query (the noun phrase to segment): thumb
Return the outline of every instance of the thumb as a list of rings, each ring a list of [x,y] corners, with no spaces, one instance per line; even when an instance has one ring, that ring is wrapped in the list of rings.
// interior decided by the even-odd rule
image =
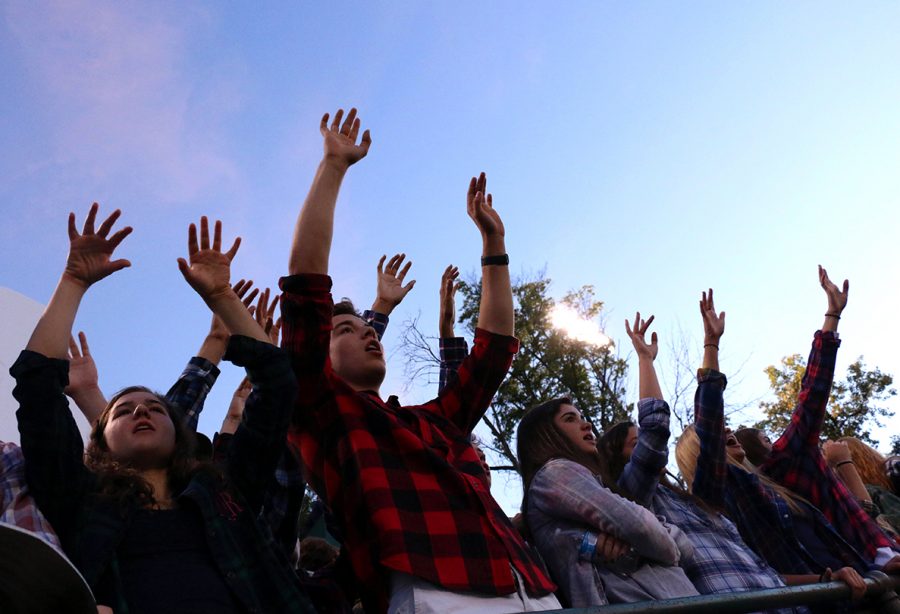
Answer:
[[[189,266],[187,262],[184,258],[179,257],[177,260],[178,267],[183,276],[188,280],[189,274]]]

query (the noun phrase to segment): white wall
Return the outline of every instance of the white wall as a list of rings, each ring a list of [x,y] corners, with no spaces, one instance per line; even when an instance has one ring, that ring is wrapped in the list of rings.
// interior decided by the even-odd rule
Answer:
[[[44,308],[41,304],[8,288],[0,287],[0,441],[19,442],[19,436],[15,415],[18,406],[12,395],[14,381],[9,375],[9,369],[26,343]],[[89,432],[89,425],[71,401],[69,401],[82,435],[86,437]]]

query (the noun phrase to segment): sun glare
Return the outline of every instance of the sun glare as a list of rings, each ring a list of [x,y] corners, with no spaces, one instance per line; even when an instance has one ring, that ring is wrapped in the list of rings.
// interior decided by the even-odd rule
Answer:
[[[552,326],[564,333],[567,337],[590,344],[596,347],[607,348],[611,346],[612,342],[601,330],[596,322],[582,318],[575,309],[566,305],[558,304],[553,307],[550,314]]]

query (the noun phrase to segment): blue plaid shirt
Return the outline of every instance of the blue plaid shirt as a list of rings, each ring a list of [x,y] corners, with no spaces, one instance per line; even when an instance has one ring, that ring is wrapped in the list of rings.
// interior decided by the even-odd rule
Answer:
[[[638,442],[618,481],[619,486],[641,503],[648,506],[658,515],[681,530],[694,547],[692,552],[682,557],[680,564],[700,594],[735,592],[786,586],[778,573],[744,543],[734,525],[722,515],[708,511],[692,500],[659,483],[660,477],[668,461],[669,419],[670,413],[668,405],[660,399],[642,399],[639,403],[639,427]],[[807,612],[805,607],[777,610],[785,614]]]
[[[220,371],[215,364],[199,356],[194,356],[188,363],[179,378],[166,394],[166,400],[178,410],[183,417],[184,423],[190,431],[196,431],[200,414],[203,408],[206,397],[217,379]]]

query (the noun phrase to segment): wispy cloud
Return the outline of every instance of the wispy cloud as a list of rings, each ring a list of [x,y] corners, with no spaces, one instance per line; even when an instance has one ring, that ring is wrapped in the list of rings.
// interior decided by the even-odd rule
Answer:
[[[236,165],[229,159],[225,145],[225,122],[241,105],[239,81],[241,69],[215,57],[210,64],[189,65],[189,47],[205,37],[214,23],[208,14],[161,3],[69,1],[10,2],[5,9],[6,26],[17,47],[17,55],[35,97],[34,105],[48,142],[39,159],[23,161],[19,169],[53,176],[57,179],[75,177],[94,185],[109,185],[113,180],[129,182],[131,187],[158,202],[190,200],[211,187],[220,189],[239,180]]]

